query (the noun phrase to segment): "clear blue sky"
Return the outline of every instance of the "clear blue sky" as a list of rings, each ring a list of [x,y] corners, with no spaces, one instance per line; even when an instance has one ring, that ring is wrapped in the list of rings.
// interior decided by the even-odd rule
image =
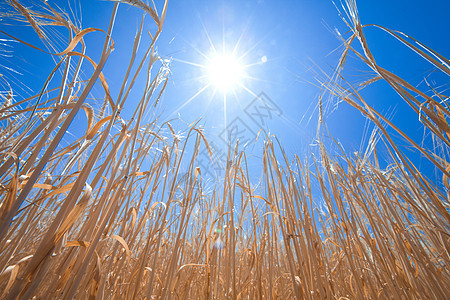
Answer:
[[[251,140],[261,127],[278,137],[290,156],[310,151],[316,134],[318,97],[320,90],[313,84],[319,68],[330,74],[337,63],[341,43],[332,32],[336,27],[342,34],[348,30],[340,18],[332,2],[326,0],[274,1],[170,1],[162,35],[158,43],[158,51],[161,56],[172,59],[171,74],[164,98],[157,111],[163,121],[180,116],[183,121],[174,121],[179,130],[185,129],[188,124],[200,118],[209,138],[220,148],[225,149],[226,145],[222,138],[226,136],[226,129],[236,125],[246,130],[246,136]],[[450,1],[390,1],[381,0],[377,1],[357,1],[362,24],[374,23],[409,34],[446,57],[450,57],[449,22]],[[380,65],[410,81],[415,86],[434,68],[390,36],[376,28],[367,28],[366,32],[371,49]],[[246,64],[253,64],[245,70],[251,78],[241,82],[246,88],[236,88],[235,93],[227,93],[225,106],[223,94],[210,87],[199,93],[208,81],[202,68],[192,64],[204,65],[206,61],[202,54],[209,55],[211,46],[208,34],[215,48],[233,49],[240,39],[236,52]],[[105,73],[113,94],[119,90],[114,84],[119,81],[125,69],[126,63],[119,63],[127,57],[141,15],[138,10],[121,5],[113,35],[117,47],[105,69]],[[349,153],[359,149],[362,141],[368,141],[364,137],[365,119],[354,109],[344,103],[329,102],[325,122],[333,135]],[[423,140],[423,134],[416,116],[386,84],[376,83],[365,92],[366,100],[379,110],[388,114],[395,123],[418,141]],[[24,46],[13,43],[15,58],[0,57],[0,65],[7,66],[14,61],[23,65],[17,70],[24,75],[15,75],[17,85],[24,77],[31,89],[39,88],[53,66],[50,60]],[[81,11],[77,1],[70,1],[78,16],[82,15],[82,27],[105,27],[110,17],[112,2],[81,0]],[[262,94],[272,106],[272,119],[259,119],[250,113],[257,106],[255,96]],[[29,28],[4,26],[0,24],[1,29],[26,40],[39,43]],[[360,64],[350,59],[348,73],[352,82],[361,82],[368,76],[359,70]],[[87,37],[88,41],[103,40],[103,35],[94,33]],[[48,1],[68,9],[67,1]],[[158,11],[162,9],[163,1],[155,1]],[[98,49],[90,49],[93,57],[98,57]],[[30,53],[37,58],[30,61]],[[255,146],[255,157],[260,153]],[[26,88],[18,93],[27,94]],[[99,98],[102,90],[97,90]],[[152,26],[148,17],[147,24]]]

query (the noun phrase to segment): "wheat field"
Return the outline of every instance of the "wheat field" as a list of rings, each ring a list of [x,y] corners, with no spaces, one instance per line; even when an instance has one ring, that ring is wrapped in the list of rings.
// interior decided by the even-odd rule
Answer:
[[[0,123],[0,299],[371,299],[448,299],[450,251],[449,155],[450,137],[448,96],[438,91],[422,91],[377,64],[367,43],[354,0],[346,0],[340,10],[350,32],[342,40],[344,50],[335,72],[320,83],[325,92],[351,105],[376,126],[364,153],[333,155],[318,134],[319,149],[317,155],[297,154],[294,161],[288,160],[276,138],[264,135],[261,182],[257,189],[251,180],[245,151],[229,144],[227,164],[220,186],[205,188],[205,177],[196,159],[202,146],[211,150],[205,132],[195,123],[185,127],[183,137],[169,122],[149,121],[143,116],[159,104],[169,79],[169,66],[155,51],[167,11],[167,0],[160,12],[140,0],[122,0],[111,3],[110,27],[81,29],[74,17],[44,2],[39,10],[27,9],[19,0],[10,0],[6,17],[26,22],[48,47],[44,50],[10,35],[4,27],[0,34],[6,38],[48,53],[56,62],[44,86],[31,97],[21,99],[9,85],[7,76],[1,76]],[[111,95],[103,68],[114,47],[114,23],[119,5],[136,5],[156,26],[147,45],[140,40],[148,30],[140,23],[117,96]],[[379,80],[386,82],[413,110],[438,147],[418,144],[362,98],[360,90]],[[371,24],[385,31],[430,62],[437,71],[450,76],[450,61],[406,34]],[[352,86],[342,73],[349,53],[362,61],[375,75],[362,86]],[[397,135],[405,140],[434,166],[442,180],[437,184],[429,180],[397,144]],[[84,39],[91,34],[101,35],[103,48],[96,61],[87,55],[90,46]],[[57,51],[56,40],[51,34],[56,27],[64,29],[67,37],[62,51]],[[81,115],[86,124],[68,140],[66,134],[73,120]],[[393,163],[385,168],[380,167],[377,150],[379,144],[384,147]],[[87,99],[95,86],[105,95],[100,104],[94,107]],[[144,73],[145,85],[139,85],[141,98],[130,99],[131,90],[137,87],[136,78]],[[134,112],[130,119],[123,119],[120,114],[124,107]],[[326,124],[319,118],[317,133],[326,131]],[[318,199],[324,202],[324,209],[316,205]]]

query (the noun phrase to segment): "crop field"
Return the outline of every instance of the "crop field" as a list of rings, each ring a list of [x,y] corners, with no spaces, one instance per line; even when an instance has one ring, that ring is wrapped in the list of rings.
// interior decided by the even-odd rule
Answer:
[[[376,128],[368,136],[366,150],[356,153],[340,150],[340,144],[321,140],[328,128],[321,115],[326,96],[318,98],[316,153],[296,153],[292,161],[276,137],[261,130],[257,139],[262,140],[259,181],[254,183],[253,168],[248,167],[247,153],[237,144],[229,144],[225,169],[218,184],[211,184],[198,162],[199,150],[206,149],[214,161],[208,135],[198,121],[177,129],[170,121],[148,120],[149,113],[162,103],[170,78],[170,65],[157,52],[158,38],[164,30],[166,12],[171,7],[166,2],[156,8],[140,0],[111,1],[108,28],[83,28],[74,15],[46,2],[30,8],[18,0],[8,0],[3,6],[2,19],[25,23],[47,48],[8,33],[9,26],[0,26],[1,42],[19,44],[47,54],[54,62],[44,84],[29,97],[20,97],[6,74],[0,75],[0,299],[448,299],[450,283],[450,162],[450,111],[448,91],[438,88],[421,89],[378,65],[367,42],[354,0],[346,0],[338,9],[349,31],[340,36],[343,49],[335,70],[317,84],[327,96],[339,99],[361,113]],[[380,81],[384,81],[415,114],[433,143],[419,143],[395,125],[389,117],[374,108],[361,91]],[[141,20],[134,39],[133,49],[121,63],[127,67],[113,93],[104,68],[117,42],[114,32],[119,7],[132,6],[155,25],[150,32]],[[449,83],[450,61],[405,33],[372,24],[430,63],[435,72],[443,73],[443,87]],[[350,84],[344,71],[349,54],[357,58],[374,76],[359,86]],[[400,139],[432,165],[438,181],[430,179],[399,144]],[[88,99],[94,87],[104,95],[101,101],[93,102]],[[96,47],[101,52],[93,54],[88,36],[97,35]],[[68,136],[68,131],[75,123],[82,123]],[[129,118],[120,114],[125,107],[131,113]],[[19,78],[26,86],[28,74]],[[379,147],[384,149],[382,159],[378,152]]]

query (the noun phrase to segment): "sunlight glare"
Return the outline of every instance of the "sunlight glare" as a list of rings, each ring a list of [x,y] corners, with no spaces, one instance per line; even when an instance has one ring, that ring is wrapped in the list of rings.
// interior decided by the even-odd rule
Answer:
[[[231,89],[236,85],[239,84],[243,76],[243,67],[235,57],[231,55],[217,55],[211,59],[210,63],[207,67],[208,75],[210,83],[216,87],[224,92],[226,92]]]

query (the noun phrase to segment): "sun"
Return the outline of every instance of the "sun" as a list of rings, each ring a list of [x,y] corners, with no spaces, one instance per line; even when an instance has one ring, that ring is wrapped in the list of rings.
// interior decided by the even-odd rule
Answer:
[[[224,123],[226,123],[227,107],[235,105],[243,106],[240,100],[243,95],[247,93],[254,97],[258,97],[256,93],[251,89],[255,81],[264,81],[260,78],[255,76],[255,71],[254,67],[268,63],[268,59],[266,55],[259,54],[261,52],[258,48],[258,55],[255,49],[263,41],[261,40],[250,44],[246,42],[245,34],[246,30],[240,31],[240,36],[233,41],[226,41],[224,37],[217,34],[211,35],[204,25],[204,43],[202,49],[193,44],[189,44],[198,55],[194,60],[186,60],[178,58],[170,58],[174,61],[197,68],[192,73],[188,72],[190,75],[196,74],[196,76],[191,76],[187,81],[198,84],[191,85],[197,90],[186,100],[181,102],[179,106],[175,107],[170,116],[174,115],[183,108],[202,95],[208,97],[207,102],[207,109],[212,103],[217,104],[223,103]]]
[[[206,66],[209,83],[222,92],[226,92],[233,89],[240,84],[244,76],[244,68],[239,59],[232,55],[228,54],[221,55],[215,54],[210,60],[208,65]]]

